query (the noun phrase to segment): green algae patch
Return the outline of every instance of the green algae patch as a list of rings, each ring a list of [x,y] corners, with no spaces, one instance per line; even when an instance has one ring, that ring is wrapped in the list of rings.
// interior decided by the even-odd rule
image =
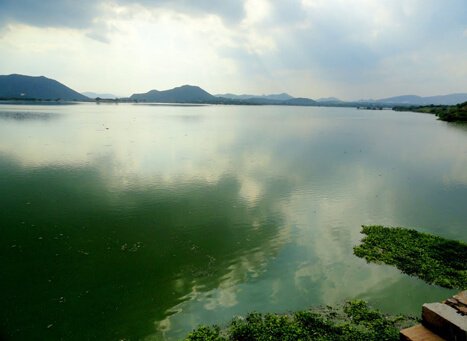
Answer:
[[[383,263],[394,266],[408,275],[416,276],[430,284],[438,285],[446,288],[467,289],[467,244],[458,241],[445,239],[437,236],[400,227],[362,226],[362,233],[366,235],[358,246],[354,247],[354,255],[374,263]]]
[[[203,340],[232,340],[324,340],[399,340],[399,329],[416,324],[416,319],[403,316],[389,316],[370,308],[363,300],[354,300],[335,308],[331,307],[318,308],[296,312],[291,314],[252,313],[244,317],[236,317],[224,328],[217,326],[200,326],[189,334],[185,339],[190,341]]]

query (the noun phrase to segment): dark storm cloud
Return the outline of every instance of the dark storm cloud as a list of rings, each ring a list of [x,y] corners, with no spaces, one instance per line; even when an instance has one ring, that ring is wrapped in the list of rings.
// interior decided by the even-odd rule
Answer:
[[[92,24],[93,20],[104,14],[104,9],[103,5],[140,5],[149,9],[168,9],[191,15],[201,15],[210,14],[217,15],[227,22],[235,22],[240,20],[244,16],[243,1],[227,0],[217,2],[209,0],[187,1],[189,0],[121,0],[107,1],[81,0],[77,1],[73,0],[0,0],[0,27],[13,22],[17,22],[40,27],[65,27],[82,29],[87,28]]]

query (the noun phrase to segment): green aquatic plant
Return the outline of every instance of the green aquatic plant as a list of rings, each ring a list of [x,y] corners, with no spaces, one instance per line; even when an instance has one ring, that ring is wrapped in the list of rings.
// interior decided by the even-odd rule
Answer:
[[[362,240],[361,245],[354,247],[354,255],[363,258],[368,262],[383,263],[394,266],[406,274],[418,277],[430,284],[438,285],[446,288],[467,289],[467,244],[458,241],[445,239],[437,236],[419,232],[415,230],[398,227],[393,228],[380,226],[363,226],[362,233],[366,235]]]
[[[355,300],[334,308],[330,307],[310,309],[289,314],[277,314],[269,313],[263,314],[255,312],[244,317],[236,317],[223,329],[216,325],[212,326],[200,326],[189,334],[185,339],[190,341],[201,340],[229,340],[234,341],[259,340],[349,340],[399,340],[399,332],[400,328],[415,324],[416,319],[402,316],[387,316],[376,310],[370,308],[365,301]]]

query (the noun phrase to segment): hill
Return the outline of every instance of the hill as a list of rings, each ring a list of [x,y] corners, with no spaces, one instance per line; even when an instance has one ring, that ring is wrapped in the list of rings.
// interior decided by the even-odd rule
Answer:
[[[112,94],[106,93],[84,92],[82,92],[82,96],[83,95],[89,98],[94,99],[98,98],[105,99],[115,99],[119,97]]]
[[[131,95],[129,100],[136,101],[150,102],[163,103],[218,103],[219,99],[197,86],[185,85],[168,90],[160,91],[156,90],[152,90],[146,93],[136,94]]]
[[[237,100],[248,100],[252,99],[259,100],[263,99],[264,100],[269,100],[282,101],[286,100],[293,99],[293,97],[286,93],[275,94],[263,95],[251,95],[245,94],[241,95],[237,95],[229,93],[225,93],[227,94],[218,94],[214,96],[219,97]]]
[[[307,98],[296,98],[291,96],[286,93],[279,94],[274,94],[257,96],[255,95],[236,95],[232,94],[216,95],[218,98],[229,99],[233,101],[238,101],[238,104],[244,104],[267,105],[282,105],[309,106],[313,106],[318,104],[317,102],[311,99]]]
[[[79,93],[57,81],[43,76],[36,77],[16,74],[12,74],[10,75],[0,75],[0,99],[45,100],[55,100],[57,99],[69,101],[84,101],[89,100],[87,97]]]
[[[287,105],[306,106],[312,106],[317,104],[317,102],[311,99],[307,98],[294,98],[284,101],[282,101],[282,104]]]
[[[455,105],[467,101],[467,93],[457,93],[455,94],[451,94],[445,95],[424,97],[413,95],[407,95],[385,98],[377,100],[375,102],[382,103],[388,103],[406,105]]]
[[[320,98],[316,100],[317,102],[322,103],[343,103],[343,101],[335,97],[328,97],[324,98]]]

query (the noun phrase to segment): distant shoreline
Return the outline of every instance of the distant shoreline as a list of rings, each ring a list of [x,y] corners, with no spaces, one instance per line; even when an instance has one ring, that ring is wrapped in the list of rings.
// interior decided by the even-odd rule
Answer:
[[[433,114],[437,116],[440,120],[448,122],[454,122],[467,123],[467,102],[466,102],[455,105],[437,105],[417,106],[413,106],[405,107],[397,106],[392,109],[395,111],[407,111],[423,113]]]
[[[177,102],[162,102],[139,100],[134,100],[127,98],[105,99],[74,100],[22,98],[9,98],[1,99],[0,97],[0,104],[15,104],[19,105],[24,104],[43,104],[47,105],[88,103],[105,104],[117,104],[121,103],[138,104],[160,106],[194,106],[217,105],[237,105],[260,106],[266,106],[270,105],[275,106],[288,106],[311,107],[341,107],[372,110],[392,109],[392,105],[360,102],[344,102],[334,103],[318,102],[311,104],[292,103],[283,101],[258,102],[246,100],[227,99],[219,98],[219,101]]]
[[[448,122],[459,122],[463,123],[467,122],[467,102],[454,105],[427,105],[423,106],[403,105],[393,103],[355,102],[343,102],[345,101],[327,103],[323,102],[306,103],[282,101],[269,100],[265,102],[259,102],[242,99],[219,98],[219,100],[209,101],[195,101],[191,102],[187,101],[162,102],[142,100],[138,100],[127,98],[105,99],[100,98],[85,100],[40,99],[30,98],[0,98],[0,105],[74,105],[82,103],[109,104],[135,104],[153,106],[167,106],[190,107],[196,107],[212,105],[243,106],[272,106],[319,107],[353,108],[363,110],[388,110],[414,112],[433,114],[437,116],[440,120]]]

